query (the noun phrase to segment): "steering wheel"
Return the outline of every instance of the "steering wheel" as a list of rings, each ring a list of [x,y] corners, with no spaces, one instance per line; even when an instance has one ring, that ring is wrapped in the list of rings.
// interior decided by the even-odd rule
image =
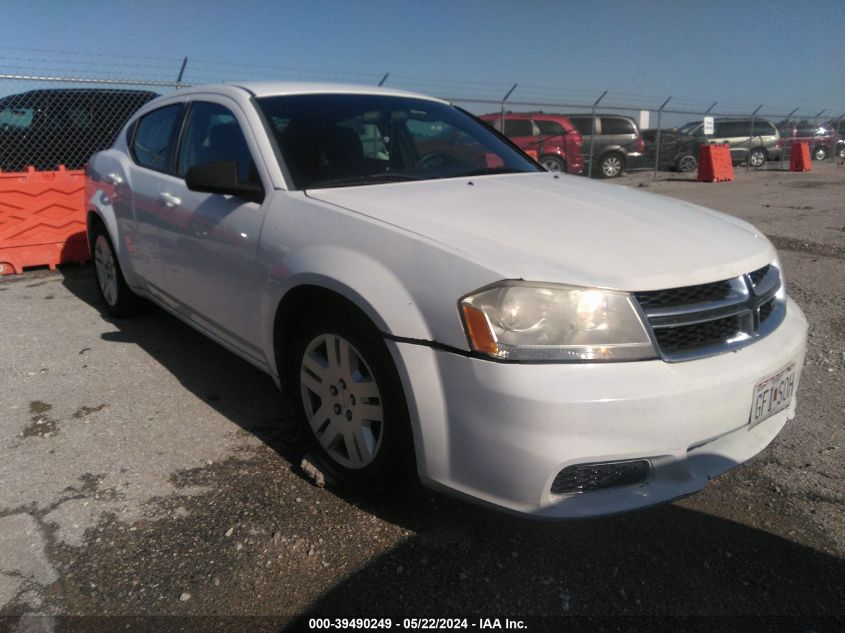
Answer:
[[[421,167],[432,168],[437,168],[450,161],[454,160],[453,156],[449,153],[444,151],[434,151],[426,154],[419,158],[413,166],[413,169]]]

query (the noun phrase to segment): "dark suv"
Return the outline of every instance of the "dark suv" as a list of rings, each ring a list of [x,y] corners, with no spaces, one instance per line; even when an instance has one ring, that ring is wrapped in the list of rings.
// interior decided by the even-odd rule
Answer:
[[[563,171],[573,174],[579,174],[584,166],[581,136],[568,118],[559,114],[533,113],[510,113],[481,115],[480,119],[506,136],[524,152],[536,160],[549,171]],[[501,128],[504,120],[504,129]]]
[[[594,127],[591,114],[566,114],[583,138],[583,150],[589,161],[590,149],[594,157],[592,173],[601,178],[613,178],[622,174],[629,160],[641,156],[644,149],[644,143],[634,119],[620,115],[602,114],[596,115]]]
[[[71,169],[80,169],[93,153],[110,147],[118,133],[130,116],[145,103],[159,95],[149,91],[102,89],[41,89],[4,97],[0,101],[0,171],[23,171],[28,165],[40,170],[54,170],[59,164]]]
[[[797,141],[808,142],[811,157],[815,160],[822,160],[835,154],[837,150],[837,135],[832,126],[825,124],[818,124],[805,121],[783,123],[778,126],[779,132],[784,143]]]

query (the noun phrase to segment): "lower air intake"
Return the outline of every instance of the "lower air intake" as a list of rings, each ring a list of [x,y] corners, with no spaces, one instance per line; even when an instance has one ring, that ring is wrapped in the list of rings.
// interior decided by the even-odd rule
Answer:
[[[651,471],[651,464],[646,460],[632,460],[632,461],[586,464],[570,466],[561,471],[556,477],[551,487],[551,493],[556,494],[566,494],[590,492],[609,488],[639,484],[647,481]]]

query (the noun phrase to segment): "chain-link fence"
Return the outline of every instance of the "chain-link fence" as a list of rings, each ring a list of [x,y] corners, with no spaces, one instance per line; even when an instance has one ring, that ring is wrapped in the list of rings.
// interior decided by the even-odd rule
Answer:
[[[335,81],[395,87],[440,96],[479,116],[507,135],[548,168],[609,178],[628,170],[652,170],[655,175],[668,171],[691,173],[696,170],[700,144],[727,141],[735,163],[758,169],[784,169],[793,140],[806,140],[816,160],[845,155],[845,109],[761,107],[707,100],[652,97],[615,91],[593,92],[543,86],[452,80],[434,77],[267,66],[250,66],[229,62],[110,55],[107,62],[98,54],[29,50],[0,49],[0,171],[18,171],[30,165],[44,171],[62,164],[69,168],[80,168],[95,151],[108,147],[131,114],[152,97],[194,84],[241,80],[273,79]]]

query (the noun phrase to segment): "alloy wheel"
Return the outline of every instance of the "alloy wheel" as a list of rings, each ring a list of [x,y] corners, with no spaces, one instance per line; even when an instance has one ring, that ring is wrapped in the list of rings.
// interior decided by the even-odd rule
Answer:
[[[608,178],[618,176],[622,169],[622,161],[616,156],[610,156],[603,160],[601,166],[603,174]]]

